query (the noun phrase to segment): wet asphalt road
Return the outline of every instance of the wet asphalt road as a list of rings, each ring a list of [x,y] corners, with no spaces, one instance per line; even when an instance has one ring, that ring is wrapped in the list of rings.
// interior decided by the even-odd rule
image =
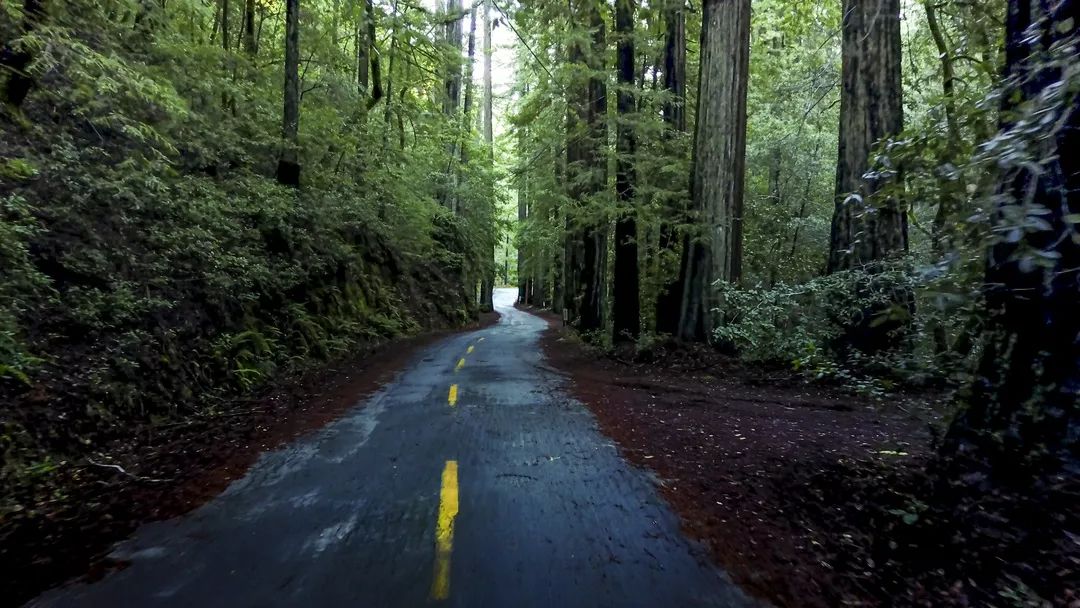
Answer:
[[[680,534],[677,519],[659,499],[647,474],[624,463],[610,440],[599,433],[588,410],[567,396],[564,378],[544,365],[537,338],[546,325],[539,318],[514,309],[515,290],[498,290],[495,305],[503,317],[497,326],[447,338],[421,351],[402,374],[376,394],[360,401],[351,413],[310,438],[263,456],[250,472],[213,501],[181,518],[147,525],[115,549],[114,558],[130,560],[131,566],[91,585],[75,584],[41,595],[31,606],[130,607],[413,607],[431,605],[486,608],[727,607],[754,605]]]

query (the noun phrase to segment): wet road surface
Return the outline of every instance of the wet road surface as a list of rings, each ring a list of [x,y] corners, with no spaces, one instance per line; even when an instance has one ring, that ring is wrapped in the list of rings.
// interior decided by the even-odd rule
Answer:
[[[132,565],[93,584],[75,584],[46,593],[29,605],[42,607],[79,606],[259,607],[282,606],[418,607],[428,605],[487,608],[726,607],[754,605],[679,532],[678,521],[657,495],[647,474],[626,464],[583,406],[566,395],[564,378],[545,366],[538,339],[546,324],[541,319],[512,308],[516,290],[497,290],[496,306],[503,317],[495,327],[450,337],[423,350],[398,377],[343,418],[307,439],[263,456],[250,472],[213,501],[183,517],[144,526],[112,554]]]

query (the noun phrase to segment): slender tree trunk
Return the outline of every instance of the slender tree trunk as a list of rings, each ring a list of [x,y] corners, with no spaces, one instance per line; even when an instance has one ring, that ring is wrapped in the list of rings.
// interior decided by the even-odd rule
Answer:
[[[1023,542],[1024,556],[1062,550],[1077,525],[1076,497],[1080,491],[1080,309],[1080,240],[1076,236],[1080,205],[1080,111],[1076,90],[1077,76],[1071,65],[1080,50],[1080,1],[1038,2],[1034,0],[1009,0],[1006,29],[1006,81],[1014,94],[1004,96],[1001,131],[995,139],[1011,146],[1023,146],[1025,153],[1014,159],[1002,153],[1002,177],[992,221],[998,238],[988,253],[984,288],[988,313],[983,354],[970,390],[960,395],[961,407],[944,440],[939,468],[949,498],[961,506],[957,518],[980,517],[981,529],[988,522],[1032,522],[1031,530],[1017,540],[1014,527],[1001,534],[990,531],[993,552],[1010,550],[1002,544]],[[1027,220],[1038,216],[1040,227],[1034,229]],[[1054,128],[1033,129],[1035,122]]]
[[[450,124],[456,124],[461,104],[462,70],[462,7],[461,0],[446,0],[446,15],[445,38],[447,49],[444,83],[445,93],[443,100],[443,111]],[[447,148],[447,162],[445,182],[439,197],[441,203],[457,213],[457,166],[460,152],[458,139],[453,138]]]
[[[476,8],[470,10],[470,27],[467,46],[467,55],[465,75],[465,90],[461,126],[462,136],[459,144],[461,165],[466,165],[469,161],[468,148],[467,144],[471,140],[474,133],[472,126],[473,101],[474,95],[473,77],[475,60],[476,24]]]
[[[370,30],[369,26],[371,17],[367,10],[367,1],[363,0],[364,4],[360,17],[356,25],[356,54],[357,76],[357,89],[360,96],[366,99],[369,93],[370,81],[370,71],[372,60],[372,47],[374,40],[369,34]]]
[[[901,65],[900,0],[844,0],[842,82],[836,196],[829,253],[828,270],[832,272],[865,266],[905,252],[907,248],[907,215],[894,197],[883,198],[877,194],[893,180],[886,177],[866,177],[875,145],[882,140],[898,135],[903,129]]]
[[[635,85],[634,0],[616,0],[615,29],[618,40],[616,69],[620,87],[617,96],[617,108],[619,119],[617,129],[617,159],[616,192],[619,208],[615,229],[615,251],[612,300],[613,320],[613,339],[615,343],[636,340],[640,333],[640,288],[636,214],[634,206],[636,176],[634,166],[634,156],[636,152],[636,138],[632,125],[635,101],[632,89]]]
[[[299,187],[301,168],[299,162],[298,137],[300,94],[299,61],[299,0],[286,0],[286,25],[284,73],[285,77],[282,140],[283,148],[277,171],[277,181],[283,185]]]
[[[686,132],[687,127],[685,110],[686,92],[686,26],[683,0],[669,0],[670,4],[665,13],[666,30],[664,58],[664,87],[670,98],[663,106],[663,117],[669,132],[681,134]],[[677,333],[684,283],[679,275],[664,277],[655,304],[655,324],[657,333],[668,334]],[[667,218],[662,218],[659,229],[658,244],[662,256],[677,252],[681,244],[674,227],[685,220],[685,209],[682,204],[674,203],[667,208]]]
[[[703,11],[698,107],[691,190],[693,204],[702,229],[699,237],[688,240],[683,269],[684,290],[677,336],[685,340],[709,340],[714,325],[711,312],[718,304],[712,285],[714,281],[736,282],[741,276],[743,190],[744,192],[750,16],[750,0],[704,0]]]
[[[384,110],[383,148],[387,148],[389,140],[389,134],[391,126],[391,120],[393,116],[393,79],[398,40],[398,29],[396,21],[398,18],[398,1],[395,0],[392,6],[392,16],[395,21],[391,33],[391,38],[388,63],[386,77],[386,100]]]
[[[529,275],[526,266],[526,243],[524,232],[528,218],[527,188],[528,176],[527,171],[521,178],[517,200],[517,211],[518,225],[522,232],[519,237],[517,253],[518,283],[519,294],[518,301],[524,305],[528,300],[527,283]]]
[[[229,12],[230,14],[230,4],[229,0],[220,0],[221,20],[222,48],[227,51],[229,51],[231,46],[231,38]]]
[[[256,39],[255,16],[256,4],[256,0],[246,0],[244,16],[244,29],[243,34],[245,51],[249,56],[253,57],[257,54]]]
[[[0,92],[3,102],[15,108],[20,107],[35,84],[33,78],[26,72],[34,57],[26,46],[21,44],[17,46],[9,43],[0,50],[0,77],[7,73],[7,79]],[[24,37],[32,33],[44,22],[46,15],[46,0],[24,0],[21,34]]]
[[[484,64],[484,96],[483,133],[489,166],[494,165],[493,122],[492,47],[491,0],[485,0],[483,7],[483,15],[484,37],[483,42]],[[493,292],[495,280],[495,239],[492,235],[490,239],[490,255],[481,288],[481,307],[485,310],[493,310]],[[488,210],[491,214],[493,221],[495,212],[494,195],[493,190],[488,197],[490,206]]]

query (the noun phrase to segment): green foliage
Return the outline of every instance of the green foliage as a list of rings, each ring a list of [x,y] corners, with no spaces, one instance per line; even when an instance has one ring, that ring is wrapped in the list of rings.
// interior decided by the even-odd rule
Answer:
[[[355,29],[361,3],[304,2],[302,24],[301,189],[280,188],[272,178],[280,149],[283,22],[279,2],[256,2],[258,51],[246,54],[241,38],[243,2],[230,3],[230,47],[222,48],[220,12],[197,0],[51,3],[46,21],[19,40],[34,58],[28,70],[37,84],[21,108],[0,114],[0,412],[0,485],[22,484],[49,454],[74,454],[120,436],[135,424],[191,415],[319,362],[348,355],[356,346],[430,328],[465,324],[477,314],[471,283],[490,266],[495,172],[487,163],[464,163],[453,186],[461,213],[454,216],[436,202],[448,166],[447,143],[459,142],[477,159],[488,155],[465,120],[442,114],[441,84],[441,43],[430,34],[439,17],[419,8],[377,4],[376,18],[383,87],[394,86],[375,106],[357,86]]]
[[[955,287],[954,278],[945,273],[913,272],[908,264],[898,264],[883,270],[855,270],[836,273],[797,284],[780,283],[774,286],[742,287],[719,282],[716,286],[721,296],[721,323],[714,333],[718,341],[734,348],[747,361],[789,366],[810,379],[835,381],[854,391],[879,397],[899,385],[956,382],[966,377],[971,352],[937,351],[930,337],[933,328],[940,328],[948,339],[971,333],[970,325],[977,320],[977,298],[974,292],[959,300],[944,296]],[[870,314],[869,326],[903,320],[903,329],[894,333],[895,350],[869,355],[844,346],[845,332]],[[912,309],[896,305],[897,291],[916,295]]]

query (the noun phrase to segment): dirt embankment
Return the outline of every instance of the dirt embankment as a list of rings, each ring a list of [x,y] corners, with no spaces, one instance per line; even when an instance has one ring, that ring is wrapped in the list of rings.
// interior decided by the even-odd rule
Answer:
[[[950,598],[914,589],[901,601],[889,593],[906,583],[906,569],[891,571],[903,548],[887,546],[919,513],[911,498],[926,480],[924,469],[931,455],[931,432],[926,420],[906,412],[902,404],[879,405],[824,387],[809,386],[785,373],[751,369],[707,351],[659,353],[654,364],[636,363],[598,356],[561,328],[561,320],[546,314],[551,327],[542,342],[552,364],[572,376],[575,395],[593,410],[604,432],[615,438],[627,460],[658,472],[664,496],[680,514],[688,534],[707,543],[719,564],[746,590],[779,606],[833,607],[843,605],[952,605]]]
[[[142,523],[175,517],[200,506],[224,490],[230,482],[242,476],[263,453],[322,428],[347,413],[363,399],[391,379],[419,349],[453,332],[441,331],[374,346],[348,359],[296,378],[285,379],[255,398],[234,401],[234,406],[213,417],[199,417],[164,425],[147,425],[134,434],[135,440],[102,447],[103,459],[85,463],[59,463],[51,473],[62,477],[56,484],[69,494],[31,506],[22,518],[0,522],[0,569],[4,572],[0,605],[19,605],[43,590],[76,576],[100,577],[112,569],[126,566],[105,557],[113,544],[131,534]],[[489,326],[498,321],[498,313],[485,313],[472,329]]]

